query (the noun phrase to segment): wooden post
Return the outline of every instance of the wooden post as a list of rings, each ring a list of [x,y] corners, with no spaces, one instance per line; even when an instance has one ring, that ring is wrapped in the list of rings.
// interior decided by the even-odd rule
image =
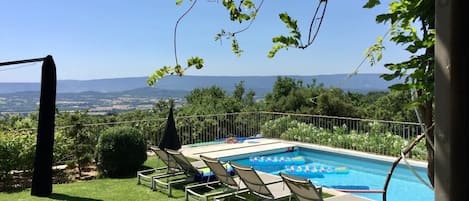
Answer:
[[[466,185],[468,181],[468,170],[469,136],[468,138],[469,124],[468,116],[469,114],[469,88],[468,69],[469,65],[467,53],[468,39],[466,33],[463,29],[467,27],[468,13],[466,10],[465,1],[459,0],[436,0],[436,42],[435,97],[436,124],[435,141],[435,200],[440,201],[455,201],[468,199]]]

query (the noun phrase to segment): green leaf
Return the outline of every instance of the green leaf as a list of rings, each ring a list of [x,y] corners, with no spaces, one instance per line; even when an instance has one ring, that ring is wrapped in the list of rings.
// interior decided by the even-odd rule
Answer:
[[[242,4],[246,9],[250,9],[256,6],[255,5],[251,0],[244,0],[242,3]]]
[[[372,8],[380,4],[380,1],[378,0],[368,0],[368,2],[362,7],[365,8]]]
[[[275,57],[276,54],[280,49],[285,48],[285,45],[280,43],[274,43],[271,49],[268,53],[268,58],[272,58]]]
[[[184,69],[182,69],[181,65],[176,65],[174,68],[174,73],[177,73],[175,74],[181,76],[184,75]]]
[[[416,45],[410,45],[405,49],[408,51],[412,53],[416,53],[419,49]]]
[[[280,12],[279,17],[281,20],[282,21],[287,24],[288,22],[289,24],[290,19],[290,15],[289,17],[288,13],[281,13]]]
[[[409,84],[398,83],[400,84],[395,84],[389,87],[392,90],[400,90],[400,91],[404,90],[408,90],[412,88]]]
[[[384,74],[380,75],[380,77],[387,81],[390,81],[396,78],[397,76],[394,74]]]
[[[375,20],[376,20],[377,23],[381,23],[386,22],[391,19],[392,19],[393,15],[394,14],[379,14],[381,15],[377,15]]]
[[[221,40],[222,36],[225,36],[226,34],[225,30],[223,29],[218,33],[217,33],[215,37],[215,41]]]
[[[237,41],[236,38],[233,38],[232,43],[232,49],[233,53],[239,57],[240,57],[242,52],[244,51],[242,50],[241,50]]]
[[[204,64],[204,60],[202,58],[198,57],[192,57],[187,60],[188,66],[189,67],[195,66],[196,69],[200,69],[203,68]]]
[[[147,84],[150,86],[154,86],[158,80],[159,81],[162,78],[167,75],[171,72],[174,71],[174,68],[170,66],[165,66],[161,68],[156,70],[153,74],[151,74],[147,80]]]
[[[182,5],[183,1],[184,0],[176,0],[176,5]]]

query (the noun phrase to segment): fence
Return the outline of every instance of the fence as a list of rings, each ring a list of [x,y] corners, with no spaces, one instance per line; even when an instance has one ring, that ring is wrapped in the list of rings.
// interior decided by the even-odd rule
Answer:
[[[178,134],[183,145],[209,142],[220,139],[231,137],[244,137],[255,136],[260,134],[266,137],[275,138],[281,138],[289,140],[295,140],[319,144],[376,153],[384,155],[388,155],[397,156],[400,150],[405,143],[409,142],[422,132],[422,128],[418,123],[400,122],[328,116],[285,113],[267,112],[246,112],[244,113],[234,113],[207,115],[181,116],[175,118]],[[165,128],[166,118],[149,119],[117,122],[98,123],[81,125],[87,132],[97,136],[104,128],[115,126],[131,126],[140,130],[144,135],[149,144],[157,145],[163,134]],[[301,134],[303,138],[299,139],[294,137],[285,137],[285,132],[298,124],[308,125],[309,130]],[[342,141],[334,144],[328,143],[331,139],[335,139],[339,135],[338,128],[342,129]],[[392,143],[388,140],[399,140],[399,143],[394,142],[393,152],[381,144]],[[68,129],[74,129],[74,125],[68,126],[56,127],[56,131],[64,131]],[[315,137],[315,129],[328,134],[321,138]],[[376,138],[359,138],[362,136],[368,136],[374,132]],[[370,143],[374,143],[378,145],[376,149],[371,146]],[[359,136],[352,139],[345,138],[349,136]],[[417,153],[423,157],[425,157],[426,153]],[[357,144],[365,146],[363,148],[358,147]],[[362,142],[354,142],[357,140],[362,140]]]
[[[243,137],[254,136],[260,134],[266,137],[301,141],[324,145],[344,148],[376,153],[384,155],[398,156],[401,149],[418,135],[422,133],[422,127],[417,123],[385,121],[342,117],[334,117],[328,116],[267,112],[249,112],[247,113],[236,113],[177,117],[176,121],[178,133],[182,144],[190,144],[205,143],[220,139],[234,136],[237,137]],[[303,139],[285,136],[285,132],[299,123],[308,126],[312,131],[307,130],[303,135]],[[422,145],[419,150],[408,156],[417,156],[416,159],[425,159],[426,154]],[[164,127],[152,137],[152,143],[157,144],[162,134]],[[322,137],[314,136],[314,129],[319,130]],[[341,139],[334,141],[338,137]]]

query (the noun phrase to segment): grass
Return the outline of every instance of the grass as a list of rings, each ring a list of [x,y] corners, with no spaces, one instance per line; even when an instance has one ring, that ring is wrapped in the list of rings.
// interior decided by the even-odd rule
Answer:
[[[41,198],[30,196],[30,189],[16,193],[0,193],[0,200],[11,201],[15,200],[22,201],[58,200],[79,201],[89,201],[112,200],[118,201],[145,200],[165,200],[169,198],[165,194],[154,192],[145,186],[136,185],[136,178],[129,178],[127,179],[99,179],[83,182],[77,182],[69,184],[59,184],[53,186],[53,194],[48,198]],[[179,199],[169,199],[170,200],[183,200],[183,191],[178,192],[176,190],[174,195],[182,197]]]
[[[137,185],[137,180],[134,176],[133,178],[115,179],[106,178],[104,179],[97,179],[89,181],[82,181],[66,184],[53,184],[53,193],[50,197],[46,198],[35,197],[30,195],[30,189],[18,192],[0,192],[0,201],[32,201],[55,200],[80,201],[102,201],[106,200],[119,201],[128,201],[173,200],[184,200],[184,192],[180,189],[173,190],[174,198],[168,198],[166,194],[152,191],[150,188],[141,185]],[[149,157],[143,166],[156,167],[159,163],[156,157]]]
[[[168,198],[166,194],[159,192],[155,192],[143,185],[137,185],[137,180],[134,176],[133,178],[115,179],[108,178],[102,179],[98,179],[87,181],[82,181],[66,184],[53,184],[53,194],[49,197],[44,198],[32,196],[30,194],[30,189],[18,192],[0,192],[0,201],[36,201],[55,200],[78,201],[105,201],[109,200],[116,201],[144,201],[165,200],[184,201],[184,192],[183,187],[174,189],[172,198]],[[156,157],[149,157],[143,166],[152,167],[156,167],[162,164]],[[234,201],[238,199],[230,199]],[[247,195],[249,201],[249,195]]]

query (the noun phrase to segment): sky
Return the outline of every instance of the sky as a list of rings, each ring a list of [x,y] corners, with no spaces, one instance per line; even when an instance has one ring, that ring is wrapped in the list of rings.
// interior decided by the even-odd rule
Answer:
[[[176,6],[175,0],[82,0],[78,1],[48,0],[33,1],[29,0],[0,0],[0,62],[42,57],[48,55],[53,55],[57,68],[57,76],[59,80],[83,80],[125,77],[147,76],[164,65],[175,65],[173,42],[173,31],[176,20],[190,6],[190,1],[185,0],[183,6]],[[238,57],[231,52],[230,41],[215,42],[213,37],[222,29],[234,31],[244,27],[236,23],[230,22],[227,12],[219,0],[199,0],[192,11],[180,22],[177,34],[177,46],[179,62],[183,64],[186,59],[192,56],[199,56],[205,59],[205,67],[200,70],[192,69],[186,72],[187,75],[216,75],[235,76],[258,75],[313,75],[347,73],[352,73],[363,59],[365,50],[376,41],[377,37],[385,33],[390,27],[375,22],[375,16],[386,11],[388,1],[382,1],[383,5],[373,9],[361,8],[367,0],[330,0],[322,26],[314,43],[307,50],[291,49],[279,51],[273,60],[266,57],[272,45],[272,37],[287,33],[286,29],[278,17],[278,13],[287,12],[294,18],[298,19],[300,30],[306,33],[314,10],[317,4],[317,0],[265,0],[256,20],[250,28],[237,37],[243,51],[243,56]],[[36,82],[40,80],[40,62],[35,64],[0,67],[0,82]],[[390,43],[386,43],[383,61],[372,67],[367,62],[360,68],[359,73],[378,73],[389,72],[382,66],[386,63],[401,61],[409,57],[402,47]]]

